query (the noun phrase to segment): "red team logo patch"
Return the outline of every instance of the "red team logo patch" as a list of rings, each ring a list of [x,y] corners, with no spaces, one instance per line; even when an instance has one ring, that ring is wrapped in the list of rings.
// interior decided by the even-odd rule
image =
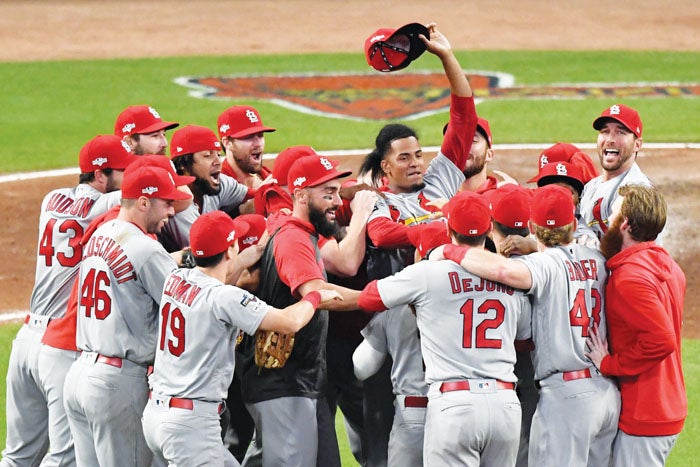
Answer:
[[[419,73],[373,74],[290,75],[179,77],[174,82],[192,89],[189,93],[192,97],[221,99],[262,99],[299,112],[336,118],[359,120],[414,119],[445,111],[449,108],[450,100],[449,85],[443,73]],[[628,98],[651,97],[700,97],[700,84],[651,84],[524,86],[513,86],[514,78],[506,73],[486,72],[469,72],[468,76],[476,98],[501,99],[579,99],[587,97],[621,97]]]

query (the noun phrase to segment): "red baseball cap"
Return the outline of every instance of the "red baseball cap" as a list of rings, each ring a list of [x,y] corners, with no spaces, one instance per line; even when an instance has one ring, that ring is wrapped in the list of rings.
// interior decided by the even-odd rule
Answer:
[[[623,125],[638,137],[642,137],[642,122],[638,112],[634,109],[623,104],[615,104],[604,110],[598,118],[593,121],[593,129],[600,130],[608,120],[615,120]]]
[[[162,130],[167,130],[177,127],[179,123],[163,121],[157,111],[152,107],[145,105],[138,105],[136,106],[129,106],[120,113],[116,120],[114,131],[115,135],[121,137],[134,134],[147,134]]]
[[[422,35],[429,39],[430,31],[424,25],[417,23],[410,23],[397,29],[385,28],[377,30],[365,40],[364,49],[367,63],[378,71],[387,72],[399,70],[406,67],[426,50],[426,46],[418,36]]]
[[[492,146],[492,135],[489,123],[486,119],[479,117],[477,124],[477,130],[479,130],[486,139],[490,149]],[[448,128],[449,122],[443,126],[443,135],[445,135]]]
[[[506,184],[494,190],[488,191],[486,195],[490,203],[490,211],[492,219],[505,226],[511,228],[522,228],[527,227],[530,216],[530,207],[532,196],[530,190],[515,184]]]
[[[187,154],[192,154],[200,151],[221,150],[221,144],[213,131],[206,127],[194,125],[186,125],[173,133],[171,140],[170,150],[171,158],[173,158]]]
[[[351,174],[351,171],[339,171],[335,169],[340,163],[318,155],[310,155],[296,160],[289,169],[287,184],[290,190],[307,188],[317,186],[334,179],[345,177]]]
[[[136,159],[129,167],[130,171],[140,167],[158,167],[167,170],[173,178],[176,186],[188,185],[196,180],[197,177],[178,175],[172,161],[167,156],[161,155],[153,155],[149,154],[136,157]]]
[[[317,154],[314,149],[309,146],[293,146],[285,149],[277,155],[274,161],[272,169],[272,175],[279,185],[286,185],[288,181],[288,173],[291,166],[296,160],[303,157]]]
[[[569,143],[558,142],[543,151],[540,155],[538,161],[538,171],[542,169],[546,165],[550,163],[564,161],[568,162],[574,154],[582,151],[574,145]],[[539,177],[539,173],[528,181],[528,183],[535,183]]]
[[[536,188],[533,195],[531,209],[531,219],[533,223],[539,226],[549,228],[553,228],[565,226],[572,223],[575,218],[575,207],[573,202],[573,198],[570,191],[562,186],[552,184]]]
[[[136,199],[142,196],[149,198],[158,198],[168,200],[181,200],[190,199],[191,196],[178,190],[171,174],[166,170],[159,167],[139,167],[133,170],[126,170],[124,176],[121,188],[123,198],[128,199]]]
[[[407,232],[408,239],[418,250],[421,257],[425,257],[430,251],[438,246],[451,243],[445,222],[441,221],[434,221],[426,224],[419,224],[409,228]]]
[[[259,214],[245,214],[237,216],[233,219],[240,252],[247,248],[257,244],[266,230],[267,224],[265,217]]]
[[[550,163],[541,168],[536,179],[537,185],[540,187],[559,182],[564,182],[574,187],[580,195],[584,187],[583,174],[579,167],[572,163],[562,161]]]
[[[227,136],[234,138],[243,138],[252,134],[262,132],[275,132],[276,128],[267,127],[263,125],[259,112],[253,106],[232,106],[221,113],[218,118],[217,122],[218,132],[221,139]]]
[[[488,231],[491,224],[491,217],[488,203],[484,196],[471,191],[461,191],[451,198],[443,208],[443,213],[446,214],[447,222],[449,227],[456,232],[466,236],[477,236],[482,235]]]
[[[221,210],[216,210],[201,215],[195,220],[190,230],[190,245],[192,253],[197,257],[210,257],[226,251],[231,245],[235,244],[239,235],[235,225],[233,219]]]
[[[128,145],[115,135],[98,135],[86,143],[81,149],[79,155],[79,167],[82,173],[90,173],[96,170],[112,169],[123,170],[139,157],[132,154]]]

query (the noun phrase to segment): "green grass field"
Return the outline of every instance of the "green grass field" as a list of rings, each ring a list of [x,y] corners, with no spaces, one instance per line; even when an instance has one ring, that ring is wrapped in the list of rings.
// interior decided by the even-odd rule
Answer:
[[[302,73],[368,72],[362,54],[309,54],[259,57],[193,57],[127,60],[66,61],[23,63],[0,63],[0,109],[0,139],[4,146],[0,154],[0,173],[27,171],[76,166],[78,152],[84,143],[97,134],[112,132],[116,115],[129,104],[149,104],[155,107],[164,119],[207,126],[214,129],[218,113],[235,102],[196,99],[188,96],[188,90],[172,82],[178,76]],[[623,99],[602,96],[598,98],[574,100],[495,100],[478,103],[478,113],[490,120],[495,143],[551,143],[557,141],[594,142],[596,135],[590,124],[605,106],[622,101],[638,109],[643,119],[645,142],[700,142],[700,127],[696,124],[700,111],[700,99],[679,97]],[[464,70],[487,70],[513,74],[516,84],[605,83],[659,82],[700,83],[700,54],[689,52],[528,52],[524,51],[494,52],[458,52]],[[276,152],[290,145],[309,144],[320,150],[363,148],[370,147],[378,130],[386,121],[359,122],[300,114],[268,102],[244,101],[259,108],[266,124],[279,129],[266,137],[266,152]],[[700,419],[697,414],[700,385],[700,341],[684,340],[684,357],[690,414],[684,431],[669,460],[671,466],[694,465],[700,456]],[[407,122],[417,130],[425,146],[439,145],[447,113]],[[5,375],[12,339],[19,325],[0,325],[0,372]],[[437,58],[426,54],[411,65],[409,71],[441,69]],[[356,465],[348,450],[342,425],[338,419],[338,430],[345,465]],[[0,440],[5,436],[5,409],[0,412]],[[2,385],[0,397],[4,409],[5,389]]]
[[[173,82],[176,77],[209,75],[354,72],[370,72],[361,54],[310,54],[255,57],[196,57],[126,60],[67,61],[20,63],[0,63],[0,82],[4,83],[0,97],[0,138],[7,146],[0,153],[0,173],[75,166],[80,146],[97,134],[111,133],[116,115],[130,104],[149,104],[155,107],[164,119],[215,127],[217,117],[232,101],[194,99],[188,96],[187,89]],[[668,82],[700,83],[700,54],[685,52],[462,52],[457,54],[464,69],[497,71],[512,74],[516,84]],[[478,105],[479,114],[490,120],[496,143],[542,143],[559,141],[594,142],[595,135],[590,124],[605,106],[624,99],[603,97],[596,99],[564,100],[487,100]],[[376,132],[386,121],[352,121],[301,114],[270,103],[245,100],[260,110],[265,123],[279,130],[266,136],[267,152],[276,152],[290,145],[309,144],[318,150],[364,148],[372,146]],[[623,100],[638,109],[644,121],[646,142],[700,141],[700,127],[691,124],[700,114],[700,98],[669,97]],[[443,113],[411,121],[426,146],[439,144],[447,114]],[[408,71],[441,70],[437,57],[427,54],[412,64]]]

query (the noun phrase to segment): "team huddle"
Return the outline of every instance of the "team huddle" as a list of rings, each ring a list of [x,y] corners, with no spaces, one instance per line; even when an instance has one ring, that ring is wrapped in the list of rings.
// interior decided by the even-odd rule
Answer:
[[[589,155],[570,143],[556,143],[533,161],[532,189],[499,172],[500,179],[487,173],[494,153],[490,122],[477,114],[470,85],[447,40],[434,25],[411,24],[396,29],[380,29],[364,43],[368,64],[381,72],[400,70],[426,51],[440,58],[451,91],[449,118],[438,154],[427,164],[415,130],[400,123],[385,124],[378,136],[356,175],[308,146],[291,146],[278,154],[270,168],[262,165],[266,133],[274,132],[253,106],[230,106],[218,116],[216,129],[166,121],[149,105],[129,106],[117,116],[113,134],[94,136],[79,150],[79,185],[50,191],[41,205],[35,283],[27,316],[14,341],[7,376],[7,438],[0,465],[148,466],[152,465],[341,466],[334,413],[343,411],[352,453],[362,466],[615,466],[664,465],[683,427],[688,410],[681,364],[681,329],[686,277],[661,244],[666,221],[666,202],[635,161],[642,144],[642,121],[637,111],[623,104],[611,105],[594,118],[600,171]]]

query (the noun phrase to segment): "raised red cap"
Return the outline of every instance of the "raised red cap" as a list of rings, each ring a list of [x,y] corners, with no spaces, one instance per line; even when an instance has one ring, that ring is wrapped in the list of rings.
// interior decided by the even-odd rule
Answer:
[[[378,71],[387,72],[399,70],[406,67],[426,50],[426,46],[418,36],[422,34],[425,38],[430,38],[430,32],[424,25],[417,23],[410,23],[397,29],[383,28],[376,31],[365,40],[364,49],[367,63]]]

